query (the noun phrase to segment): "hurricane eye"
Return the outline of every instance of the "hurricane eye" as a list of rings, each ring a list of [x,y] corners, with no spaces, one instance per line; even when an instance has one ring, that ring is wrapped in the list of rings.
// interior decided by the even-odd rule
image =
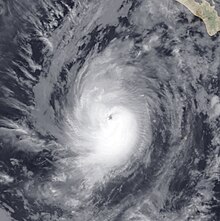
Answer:
[[[110,120],[114,119],[113,118],[112,114],[110,115],[109,115],[107,119]]]

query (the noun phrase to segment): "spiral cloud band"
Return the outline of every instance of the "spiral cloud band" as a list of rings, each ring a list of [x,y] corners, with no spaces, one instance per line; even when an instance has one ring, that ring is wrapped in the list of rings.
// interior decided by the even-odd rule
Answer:
[[[0,205],[0,220],[2,207],[13,220],[74,221],[168,221],[172,220],[189,221],[202,220],[207,221],[220,220],[219,169],[220,126],[219,69],[220,39],[217,35],[210,38],[200,20],[196,18],[176,1],[166,0],[134,0],[94,0],[66,0],[12,1],[0,1],[1,12],[0,49],[1,58],[0,93]]]

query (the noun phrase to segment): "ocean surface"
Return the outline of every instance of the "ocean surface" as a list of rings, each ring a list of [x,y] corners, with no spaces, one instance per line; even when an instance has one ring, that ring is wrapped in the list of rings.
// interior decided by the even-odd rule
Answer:
[[[220,40],[219,33],[212,37],[208,35],[202,20],[192,15],[184,6],[173,0],[74,0],[0,0],[0,221],[216,221],[220,220],[220,71]],[[220,8],[220,2],[216,0],[216,9]]]

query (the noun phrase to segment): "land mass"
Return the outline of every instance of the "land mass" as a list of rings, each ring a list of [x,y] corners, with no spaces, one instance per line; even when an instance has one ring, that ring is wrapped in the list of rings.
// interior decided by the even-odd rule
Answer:
[[[217,11],[215,10],[215,6],[211,6],[206,0],[202,0],[202,1],[203,2],[199,3],[194,0],[175,0],[178,2],[182,4],[186,7],[196,16],[202,19],[206,27],[207,31],[207,33],[211,36],[215,35],[219,30],[220,32],[220,18],[218,15]]]

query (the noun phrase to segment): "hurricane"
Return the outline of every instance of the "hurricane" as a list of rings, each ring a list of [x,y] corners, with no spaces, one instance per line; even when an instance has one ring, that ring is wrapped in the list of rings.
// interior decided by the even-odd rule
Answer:
[[[219,33],[209,37],[201,19],[193,15],[177,1],[169,0],[160,1],[106,0],[102,1],[42,0],[35,1],[15,0],[0,0],[0,7],[0,140],[0,220],[5,221],[184,221],[216,221],[220,219],[220,159],[219,148],[220,144],[219,123],[220,108],[219,89],[220,60]],[[216,0],[216,8],[220,7],[220,3]]]

